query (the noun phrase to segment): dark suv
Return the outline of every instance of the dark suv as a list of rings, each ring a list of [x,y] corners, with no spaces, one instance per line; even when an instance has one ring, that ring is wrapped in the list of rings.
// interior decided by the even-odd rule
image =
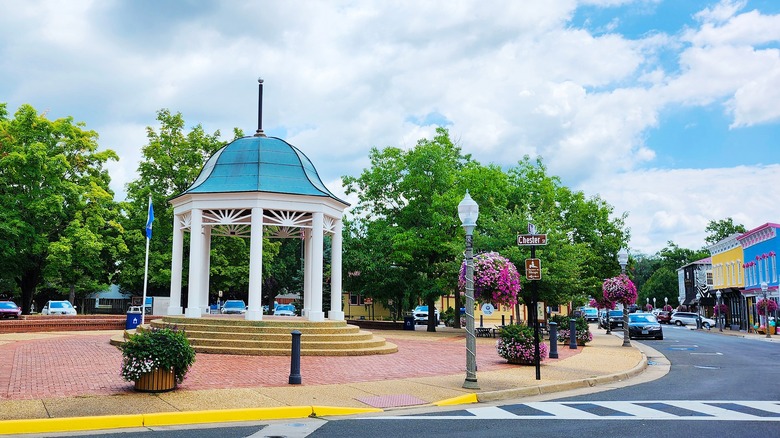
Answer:
[[[611,329],[619,328],[623,328],[623,310],[609,310],[610,325]],[[607,326],[606,320],[606,315],[603,313],[599,323],[601,328],[606,328]]]

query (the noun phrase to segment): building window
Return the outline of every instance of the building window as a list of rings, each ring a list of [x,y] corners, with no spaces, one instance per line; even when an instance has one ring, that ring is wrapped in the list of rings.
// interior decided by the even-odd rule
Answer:
[[[350,305],[364,305],[364,299],[361,295],[357,294],[350,293]]]

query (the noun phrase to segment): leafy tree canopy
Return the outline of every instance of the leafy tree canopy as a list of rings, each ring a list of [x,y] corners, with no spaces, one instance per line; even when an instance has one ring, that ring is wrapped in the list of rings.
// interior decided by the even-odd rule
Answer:
[[[12,118],[8,118],[5,104],[0,104],[0,277],[13,280],[21,295],[21,305],[25,313],[29,312],[34,291],[44,283],[62,292],[69,291],[72,299],[107,284],[116,272],[116,259],[127,250],[122,238],[123,229],[118,220],[118,209],[109,186],[110,178],[104,166],[107,161],[119,159],[111,149],[98,151],[97,132],[85,129],[84,123],[76,123],[70,116],[52,121],[29,105],[22,105]]]
[[[704,241],[709,245],[712,245],[729,236],[736,233],[744,233],[747,231],[743,224],[734,224],[733,220],[730,216],[729,218],[718,220],[711,220],[705,229],[707,236]]]

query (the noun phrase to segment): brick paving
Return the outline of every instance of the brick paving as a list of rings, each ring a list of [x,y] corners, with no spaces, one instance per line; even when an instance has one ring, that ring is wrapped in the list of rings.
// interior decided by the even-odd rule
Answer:
[[[132,383],[121,379],[121,352],[109,343],[110,337],[118,332],[84,334],[75,333],[0,343],[0,400],[19,400],[81,396],[133,394]],[[465,341],[462,334],[452,335],[393,332],[379,332],[379,334],[398,346],[399,352],[387,355],[339,357],[305,356],[301,358],[302,386],[363,382],[459,374],[465,372]],[[287,386],[290,369],[290,357],[197,354],[196,361],[179,390],[194,390]],[[489,371],[515,367],[496,355],[495,339],[479,339],[477,349],[478,371]],[[563,360],[582,351],[559,346],[559,359],[547,359],[544,363]]]

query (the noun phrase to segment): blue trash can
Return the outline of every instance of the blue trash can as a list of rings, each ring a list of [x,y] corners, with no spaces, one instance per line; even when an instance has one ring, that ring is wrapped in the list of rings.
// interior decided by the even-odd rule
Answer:
[[[404,330],[415,330],[415,320],[413,316],[405,316],[404,319]]]
[[[142,315],[140,312],[128,312],[126,322],[126,330],[135,329],[141,323]]]

